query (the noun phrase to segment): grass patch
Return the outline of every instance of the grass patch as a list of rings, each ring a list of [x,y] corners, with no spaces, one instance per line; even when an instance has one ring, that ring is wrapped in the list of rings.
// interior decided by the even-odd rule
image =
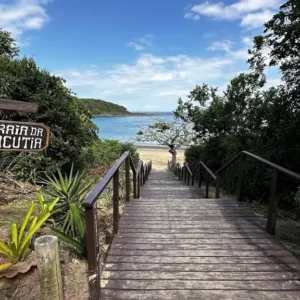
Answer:
[[[299,217],[292,212],[287,211],[279,208],[277,221],[276,226],[276,235],[279,240],[300,260],[300,222]],[[268,207],[259,202],[246,202],[251,211],[260,219],[266,223],[267,219]]]

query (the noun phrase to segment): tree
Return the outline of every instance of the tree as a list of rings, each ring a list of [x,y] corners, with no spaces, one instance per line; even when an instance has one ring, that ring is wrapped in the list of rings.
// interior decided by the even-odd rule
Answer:
[[[5,31],[0,29],[0,57],[5,55],[11,58],[18,56],[19,52],[19,50],[15,43],[14,39],[11,37],[9,32]]]
[[[282,74],[282,78],[285,82],[289,90],[299,91],[300,81],[300,11],[300,4],[299,0],[289,0],[281,6],[278,13],[274,15],[270,21],[265,24],[264,35],[258,36],[254,38],[254,48],[249,51],[251,57],[248,62],[249,62],[252,69],[263,77],[265,77],[263,73],[266,67],[279,66],[280,70]]]
[[[64,81],[62,78],[52,75],[49,71],[40,69],[36,63],[32,58],[13,58],[13,53],[11,49],[14,49],[13,39],[5,33],[0,33],[7,38],[5,43],[0,44],[0,60],[0,97],[10,99],[34,103],[38,104],[39,109],[37,114],[33,114],[2,112],[2,118],[17,121],[23,121],[43,123],[51,128],[50,145],[48,149],[41,154],[35,154],[30,156],[39,158],[36,162],[36,167],[39,168],[38,163],[41,157],[41,163],[40,168],[44,167],[42,162],[44,157],[50,158],[53,165],[57,164],[68,169],[74,162],[78,167],[82,151],[84,146],[90,146],[97,138],[97,127],[93,123],[91,119],[92,117],[89,111],[81,101],[78,101],[71,91],[64,86]]]
[[[203,141],[199,147],[186,152],[192,160],[201,159],[207,162],[209,166],[216,170],[235,154],[242,150],[247,150],[294,171],[300,173],[299,151],[300,147],[300,55],[300,0],[289,0],[279,8],[279,10],[265,26],[264,34],[254,38],[254,47],[249,52],[251,56],[249,62],[252,72],[248,74],[241,74],[233,79],[221,96],[217,95],[215,89],[206,85],[198,86],[190,93],[188,101],[179,100],[177,109],[175,113],[177,117],[193,123],[196,133],[197,141]],[[253,161],[247,162],[245,193],[250,199],[268,198],[269,194],[270,172]],[[268,89],[264,88],[267,78],[265,74],[266,68],[277,66],[282,75],[282,84]],[[293,192],[291,194],[291,187],[296,189],[297,183],[288,179],[284,179],[280,187],[285,195],[280,204],[286,207],[292,207]],[[233,166],[224,177],[223,187],[230,192],[236,192],[236,176],[238,169]],[[192,161],[187,156],[187,161]]]
[[[136,141],[141,142],[156,142],[160,145],[167,146],[169,147],[169,151],[172,155],[172,159],[171,164],[173,168],[176,164],[177,160],[177,149],[185,145],[189,145],[192,139],[193,134],[192,127],[189,123],[185,122],[167,122],[163,120],[158,120],[155,124],[149,125],[147,129],[142,131],[137,132]]]

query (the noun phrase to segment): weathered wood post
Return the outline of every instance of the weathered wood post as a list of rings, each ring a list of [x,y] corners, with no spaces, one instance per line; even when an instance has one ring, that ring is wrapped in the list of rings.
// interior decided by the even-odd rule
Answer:
[[[35,246],[37,265],[38,271],[41,290],[41,299],[46,300],[64,300],[62,281],[60,268],[60,264],[58,248],[58,240],[56,236],[46,235],[36,239],[34,244]]]
[[[218,198],[216,199],[220,198],[220,177],[219,173],[216,173],[216,189],[215,198]]]
[[[117,234],[118,232],[119,214],[119,169],[117,169],[113,177],[113,234]]]
[[[128,202],[130,201],[130,156],[129,154],[125,161],[125,173],[126,189],[126,194],[125,201]]]
[[[278,190],[278,183],[280,179],[280,175],[278,171],[279,170],[273,169],[272,172],[272,178],[271,193],[269,203],[268,211],[267,228],[267,232],[271,235],[275,235],[276,228],[276,224],[278,212],[279,195]]]
[[[240,161],[240,169],[238,185],[237,200],[238,201],[242,202],[244,197],[244,185],[245,179],[246,157],[245,153],[241,152]]]

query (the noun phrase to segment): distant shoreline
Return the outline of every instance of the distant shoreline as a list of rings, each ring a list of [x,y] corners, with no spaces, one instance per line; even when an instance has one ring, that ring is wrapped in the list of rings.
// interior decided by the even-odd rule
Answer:
[[[168,146],[160,145],[147,145],[135,144],[133,143],[135,147],[142,149],[156,150],[160,150],[164,149],[168,150],[169,148]],[[182,151],[188,148],[188,146],[183,146],[176,150],[177,151]]]
[[[155,113],[131,113],[127,114],[115,114],[117,115],[111,114],[105,114],[95,115],[92,117],[121,117],[138,116],[156,116],[159,114]]]

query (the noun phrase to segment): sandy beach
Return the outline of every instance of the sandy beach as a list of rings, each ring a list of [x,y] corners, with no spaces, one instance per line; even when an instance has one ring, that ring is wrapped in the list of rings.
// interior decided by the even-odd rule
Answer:
[[[146,162],[150,160],[152,160],[153,169],[154,168],[159,169],[163,169],[167,168],[167,164],[168,160],[171,160],[171,155],[168,151],[168,147],[140,147],[139,146],[138,151],[140,155],[140,159]],[[177,161],[181,164],[183,164],[184,158],[184,149],[178,149],[177,152]]]

